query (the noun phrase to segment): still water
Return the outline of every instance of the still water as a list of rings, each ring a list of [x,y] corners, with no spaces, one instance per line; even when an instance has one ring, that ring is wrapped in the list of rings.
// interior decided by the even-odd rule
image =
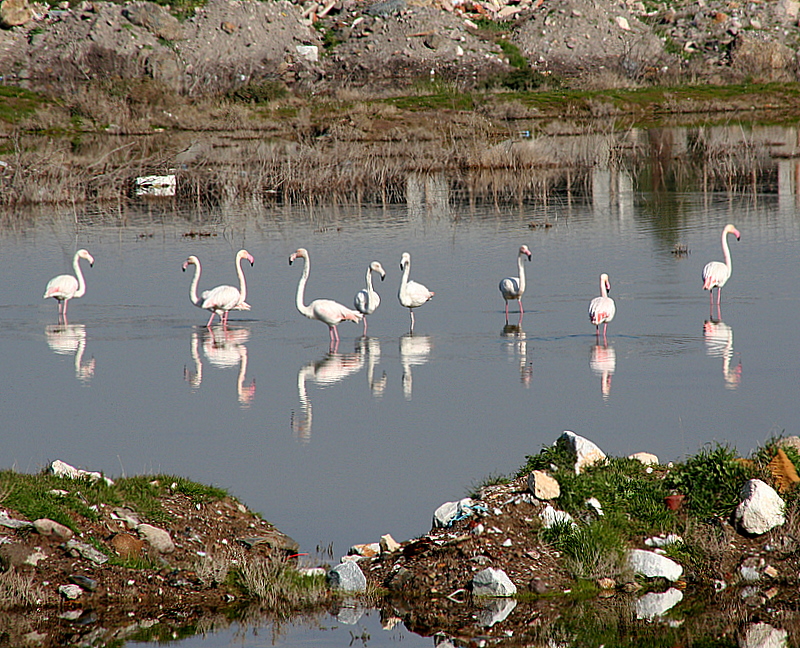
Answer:
[[[462,496],[487,477],[512,472],[567,428],[590,438],[608,453],[654,452],[663,463],[697,451],[705,442],[722,441],[748,453],[773,434],[800,434],[797,321],[800,311],[800,229],[793,195],[685,193],[668,201],[630,188],[530,206],[469,206],[448,195],[446,181],[417,178],[405,205],[295,208],[281,206],[184,213],[144,206],[124,213],[51,209],[9,220],[0,234],[0,347],[5,369],[0,376],[3,467],[35,472],[55,459],[113,476],[165,472],[224,487],[313,553],[332,544],[334,557],[389,532],[399,542],[427,532],[436,506]],[[293,303],[303,264],[288,265],[289,255],[303,245],[312,259],[305,300],[328,297],[350,306],[371,260],[380,260],[388,275],[375,285],[383,300],[363,338],[361,324],[341,323],[338,352],[330,354],[327,326],[300,316]],[[251,312],[232,312],[227,329],[204,327],[209,315],[189,303],[190,274],[180,268],[191,253],[203,262],[200,290],[235,281],[234,254],[243,246],[255,257],[255,266],[244,263]],[[400,629],[381,631],[375,613],[349,628],[330,620],[337,630],[290,629],[275,642],[279,645],[344,645],[368,631],[373,645],[432,645]],[[95,257],[94,268],[83,263],[87,295],[70,303],[67,325],[58,325],[56,302],[40,298],[50,277],[71,270],[72,254],[83,246]],[[729,237],[734,271],[723,291],[719,317],[702,288],[701,269],[708,260],[722,260],[720,233],[728,221],[738,226],[742,240]],[[414,334],[409,335],[409,313],[397,301],[402,252],[412,253],[411,277],[435,291],[435,298],[417,310]],[[498,281],[517,272],[517,251],[522,243],[531,248],[522,324],[514,301],[507,327]],[[598,294],[600,272],[608,273],[617,309],[604,345],[587,318],[588,301]],[[224,633],[186,641],[186,645],[225,645],[234,638]],[[275,639],[267,632],[234,640],[247,646],[268,645]]]

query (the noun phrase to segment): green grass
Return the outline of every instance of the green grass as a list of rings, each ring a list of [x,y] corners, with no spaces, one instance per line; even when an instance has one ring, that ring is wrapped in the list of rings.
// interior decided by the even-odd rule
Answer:
[[[0,121],[11,124],[15,124],[28,117],[33,115],[38,107],[47,102],[41,95],[24,89],[8,86],[0,85]]]

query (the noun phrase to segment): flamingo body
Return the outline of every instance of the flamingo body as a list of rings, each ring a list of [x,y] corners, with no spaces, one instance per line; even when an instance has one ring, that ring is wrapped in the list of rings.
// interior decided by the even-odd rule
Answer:
[[[364,335],[366,335],[367,329],[367,322],[366,315],[372,315],[380,304],[380,295],[374,290],[372,280],[372,273],[375,272],[379,274],[382,281],[385,279],[385,272],[381,265],[378,261],[374,261],[369,264],[366,273],[366,288],[358,292],[354,298],[354,308],[363,315],[364,329]]]
[[[413,332],[415,321],[413,309],[422,305],[431,299],[435,293],[422,284],[408,279],[410,271],[411,257],[408,252],[404,252],[401,257],[400,269],[403,272],[398,294],[398,298],[402,306],[409,308],[411,320],[411,331]]]
[[[232,310],[250,310],[251,306],[246,301],[246,282],[240,262],[246,258],[253,266],[255,258],[242,248],[237,254],[235,258],[236,269],[240,284],[239,288],[228,285],[221,285],[209,290],[204,291],[198,299],[197,292],[197,286],[201,273],[201,266],[197,257],[193,255],[186,260],[181,268],[185,271],[189,265],[194,265],[196,269],[189,293],[191,303],[200,308],[211,311],[211,316],[206,326],[210,328],[215,316],[219,315],[223,326],[227,326],[228,313]]]
[[[721,289],[730,277],[732,270],[732,265],[730,252],[727,240],[727,235],[731,233],[735,235],[737,240],[740,240],[740,232],[731,224],[727,224],[722,231],[722,243],[724,262],[714,261],[707,263],[704,267],[702,272],[703,284],[703,290],[709,290],[711,301],[713,305],[713,288],[717,287],[717,302],[719,303]]]
[[[349,321],[360,322],[363,317],[362,313],[348,308],[334,300],[326,299],[317,299],[306,305],[304,301],[304,293],[310,270],[310,261],[308,251],[304,248],[300,248],[289,257],[290,266],[297,258],[303,258],[305,263],[302,275],[297,287],[296,302],[297,310],[307,318],[321,321],[328,325],[331,342],[331,347],[339,342],[337,326],[341,321]]]
[[[604,338],[606,333],[607,323],[613,320],[616,309],[614,300],[607,295],[610,288],[609,278],[607,273],[600,274],[600,296],[596,297],[590,301],[588,311],[590,320],[597,328],[598,335],[600,323],[604,325]]]
[[[79,260],[82,259],[89,261],[90,267],[93,266],[94,260],[88,251],[84,249],[80,249],[75,254],[73,258],[73,267],[76,276],[65,274],[59,275],[53,278],[47,283],[43,299],[52,298],[58,300],[58,306],[59,318],[66,318],[68,303],[69,299],[82,297],[85,293],[86,287],[84,277],[80,268]]]
[[[523,309],[521,300],[526,288],[526,280],[523,261],[526,256],[530,262],[532,254],[526,245],[522,245],[519,249],[518,258],[518,263],[519,277],[507,277],[500,281],[499,288],[501,293],[505,301],[505,307],[506,321],[508,324],[508,302],[511,300],[517,300],[520,308],[520,319],[522,319]]]

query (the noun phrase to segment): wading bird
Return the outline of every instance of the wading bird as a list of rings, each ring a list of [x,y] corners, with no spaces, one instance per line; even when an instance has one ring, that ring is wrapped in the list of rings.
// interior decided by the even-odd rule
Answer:
[[[518,265],[519,277],[506,277],[499,283],[499,288],[505,301],[505,307],[506,323],[508,323],[508,309],[510,300],[517,300],[520,308],[520,324],[524,313],[521,300],[526,288],[526,280],[523,260],[526,256],[530,262],[532,254],[526,245],[522,245],[519,249],[518,258]]]
[[[333,300],[327,299],[318,299],[313,301],[308,305],[304,305],[304,293],[310,270],[310,261],[308,251],[304,248],[300,248],[289,256],[290,265],[298,258],[305,259],[304,269],[298,285],[296,296],[296,306],[298,311],[307,318],[319,320],[328,325],[329,329],[331,349],[338,345],[339,339],[337,327],[339,323],[346,320],[358,322],[363,318],[362,313],[352,310]]]
[[[250,305],[246,303],[246,283],[240,260],[247,259],[253,266],[255,258],[242,248],[237,254],[235,258],[236,269],[240,285],[239,289],[229,285],[221,285],[203,292],[198,299],[197,292],[197,286],[201,273],[201,266],[197,257],[193,255],[186,260],[182,267],[184,272],[189,265],[195,265],[196,269],[189,293],[191,303],[200,308],[211,311],[211,316],[206,326],[209,330],[215,315],[219,315],[224,328],[227,326],[228,314],[230,310],[251,310]]]
[[[740,234],[733,224],[728,224],[723,228],[721,240],[723,252],[724,262],[712,261],[705,265],[702,272],[703,284],[703,290],[709,290],[710,296],[710,302],[713,307],[713,288],[717,287],[717,304],[719,307],[720,299],[721,289],[730,277],[732,269],[732,265],[730,252],[727,240],[727,235],[731,233],[735,235],[738,241],[740,238]]]
[[[354,298],[354,306],[356,310],[363,314],[364,332],[365,337],[367,333],[367,320],[366,315],[372,315],[380,304],[380,295],[374,290],[372,280],[372,273],[375,272],[379,274],[382,282],[385,278],[385,272],[381,265],[378,261],[373,261],[368,265],[366,273],[366,288],[358,292]]]
[[[402,306],[409,308],[411,323],[411,332],[413,333],[415,319],[413,309],[422,305],[432,298],[436,294],[423,285],[414,281],[409,281],[408,277],[410,271],[411,257],[408,252],[404,252],[401,257],[400,269],[403,272],[398,294],[399,300]]]
[[[605,341],[607,323],[614,319],[615,313],[615,303],[613,299],[607,296],[610,289],[609,276],[604,273],[600,275],[600,296],[596,297],[590,301],[588,311],[591,322],[597,327],[596,332],[599,338],[599,327],[601,323],[604,326],[603,335]]]
[[[47,283],[43,298],[55,298],[58,302],[58,308],[59,322],[63,321],[66,322],[68,303],[69,299],[82,297],[85,293],[86,289],[85,280],[79,265],[79,260],[82,259],[89,261],[90,267],[93,266],[94,260],[88,251],[84,249],[80,249],[75,254],[73,260],[73,267],[76,276],[65,274],[59,275],[53,278]]]

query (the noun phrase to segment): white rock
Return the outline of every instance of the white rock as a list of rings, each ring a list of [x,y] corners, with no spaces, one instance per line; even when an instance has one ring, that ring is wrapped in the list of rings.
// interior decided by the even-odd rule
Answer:
[[[593,497],[586,500],[587,509],[588,508],[592,510],[599,516],[604,516],[604,512],[601,505],[600,501],[596,498]]]
[[[357,544],[350,547],[348,551],[348,555],[355,555],[365,557],[374,557],[380,554],[381,548],[380,543],[368,543],[366,544]]]
[[[744,639],[740,643],[741,648],[787,648],[789,644],[787,631],[782,629],[778,629],[766,623],[753,623],[747,629],[744,634]]]
[[[504,571],[499,569],[489,567],[474,575],[472,580],[473,594],[477,596],[490,596],[501,597],[512,596],[516,594],[517,588]]]
[[[446,502],[436,509],[433,518],[433,523],[434,527],[448,527],[457,518],[466,517],[472,514],[473,499],[468,498],[464,498],[457,502]]]
[[[136,531],[155,549],[160,553],[164,554],[171,553],[175,550],[175,546],[168,532],[157,527],[147,524],[139,524]]]
[[[96,481],[103,479],[107,485],[111,486],[115,483],[110,479],[97,472],[91,472],[76,468],[60,460],[56,460],[51,463],[49,469],[52,474],[58,477],[63,477],[73,479],[78,479],[85,478],[91,481]]]
[[[670,534],[666,536],[656,536],[645,539],[644,544],[650,547],[660,547],[658,548],[666,547],[670,545],[683,543],[683,539],[680,535],[674,534]]]
[[[535,470],[528,475],[528,488],[535,497],[540,500],[551,500],[560,497],[560,487],[558,481],[543,471]]]
[[[543,522],[543,526],[546,528],[550,528],[560,522],[566,522],[570,523],[574,526],[576,526],[572,517],[569,513],[553,508],[549,503],[539,515]]]
[[[81,597],[83,593],[83,589],[79,586],[74,584],[68,584],[59,586],[58,590],[62,597],[69,600],[73,600],[77,599]]]
[[[380,550],[383,553],[393,553],[401,549],[401,545],[389,534],[384,534],[386,535],[381,536],[379,544]]]
[[[320,567],[313,567],[309,568],[301,568],[297,571],[302,575],[308,577],[315,577],[326,576],[327,572],[324,568]]]
[[[679,579],[683,572],[682,566],[669,558],[650,551],[635,549],[630,552],[628,560],[630,567],[635,573],[640,574],[648,578],[662,577],[674,582]]]
[[[318,62],[319,58],[319,48],[315,45],[297,45],[296,50],[299,56],[308,61],[313,62]]]
[[[484,627],[490,627],[505,620],[515,608],[517,604],[516,598],[503,598],[501,599],[494,599],[486,602],[484,608],[477,613],[477,620],[480,625]]]
[[[670,588],[664,592],[651,592],[644,595],[635,601],[635,611],[637,619],[652,620],[663,615],[683,599],[683,595],[681,591],[675,588]]]
[[[36,567],[41,560],[47,559],[47,555],[40,550],[36,550],[28,555],[22,563]]]
[[[333,589],[337,589],[345,591],[365,591],[367,587],[367,583],[366,578],[356,562],[349,561],[339,564],[328,572],[328,580],[330,585]]]
[[[774,489],[764,482],[757,479],[751,479],[744,486],[740,494],[742,500],[735,512],[735,519],[747,533],[757,535],[765,533],[773,528],[785,523],[785,503]]]
[[[64,540],[68,540],[74,535],[72,530],[62,524],[46,518],[41,518],[33,522],[34,527],[39,534],[45,536],[54,536]]]
[[[596,463],[605,461],[606,455],[598,446],[591,441],[571,431],[564,431],[555,444],[564,443],[572,451],[576,458],[575,469],[576,474],[580,474],[583,469]]]
[[[658,457],[653,454],[645,452],[638,452],[628,456],[629,459],[637,460],[641,463],[647,466],[656,465],[660,464]]]
[[[626,31],[630,31],[631,29],[629,22],[625,17],[621,16],[617,16],[615,19],[616,24],[622,29]]]

